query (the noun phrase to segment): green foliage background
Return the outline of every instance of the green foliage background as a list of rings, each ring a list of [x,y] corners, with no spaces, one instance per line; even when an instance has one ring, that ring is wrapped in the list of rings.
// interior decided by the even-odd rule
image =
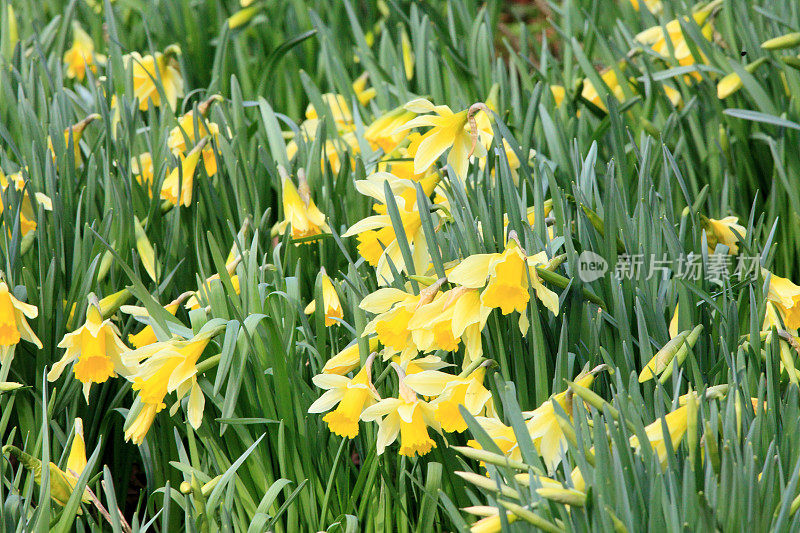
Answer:
[[[522,502],[569,530],[609,530],[613,514],[629,530],[788,530],[800,527],[794,502],[800,477],[798,390],[780,371],[777,349],[758,340],[764,312],[764,280],[720,285],[656,277],[618,282],[609,276],[583,286],[575,272],[579,252],[592,249],[614,265],[622,252],[672,257],[691,251],[708,257],[699,217],[737,215],[748,230],[740,253],[761,256],[762,264],[779,275],[799,279],[800,71],[780,61],[781,54],[761,50],[760,42],[800,28],[800,5],[791,0],[725,0],[715,20],[716,43],[706,43],[693,23],[684,24],[693,46],[709,59],[701,81],[687,86],[682,71],[645,52],[627,62],[626,74],[638,79],[639,90],[622,104],[607,96],[608,114],[597,112],[576,96],[576,85],[583,77],[602,87],[595,67],[616,65],[634,47],[633,34],[691,11],[689,2],[667,0],[661,19],[621,1],[569,0],[547,3],[547,22],[505,2],[341,1],[266,1],[248,25],[231,31],[224,21],[240,8],[237,2],[217,0],[119,1],[94,8],[83,0],[14,2],[21,42],[0,61],[0,166],[6,173],[25,167],[30,188],[53,198],[53,212],[40,212],[33,247],[24,251],[15,229],[2,242],[2,271],[17,295],[40,308],[34,327],[45,349],[20,344],[7,379],[27,388],[0,396],[0,438],[43,460],[63,464],[74,417],[84,418],[91,473],[83,477],[111,510],[122,509],[135,529],[231,531],[450,531],[467,527],[459,508],[497,500],[460,480],[455,471],[480,469],[437,438],[438,448],[421,460],[375,454],[375,429],[366,425],[352,443],[330,434],[319,416],[306,414],[319,393],[310,382],[328,358],[354,339],[367,320],[357,303],[376,288],[374,273],[355,253],[355,243],[337,236],[369,213],[370,205],[352,186],[374,162],[375,154],[362,153],[335,173],[318,165],[322,142],[302,144],[290,170],[305,167],[314,199],[330,220],[334,236],[301,248],[270,237],[271,226],[282,218],[277,164],[287,164],[282,131],[296,130],[309,101],[322,110],[321,93],[345,95],[363,124],[418,95],[460,110],[487,97],[493,85],[499,86],[496,137],[507,139],[522,157],[519,186],[514,186],[504,152],[493,153],[488,168],[451,187],[453,224],[436,236],[444,261],[502,248],[505,212],[527,249],[567,255],[559,273],[572,281],[561,293],[562,313],[557,319],[531,301],[531,331],[523,338],[509,318],[493,314],[484,333],[485,354],[500,364],[491,385],[509,420],[541,404],[584,367],[606,363],[613,369],[594,386],[631,424],[609,424],[608,413],[576,406],[575,430],[584,446],[570,446],[570,460],[594,473],[590,505],[569,511],[523,489]],[[82,320],[89,291],[104,297],[126,286],[152,306],[169,301],[218,271],[224,283],[211,297],[211,312],[177,315],[195,330],[212,317],[227,320],[227,330],[211,350],[222,362],[200,380],[207,399],[204,423],[195,433],[179,413],[159,416],[143,447],[123,443],[122,424],[133,393],[122,379],[95,386],[88,406],[71,376],[48,385],[44,374],[61,355],[55,344]],[[149,149],[161,176],[169,158],[164,139],[177,120],[170,110],[136,111],[121,56],[132,51],[156,51],[177,42],[187,87],[182,112],[216,92],[226,99],[212,110],[212,119],[232,133],[217,146],[221,171],[212,179],[198,178],[193,206],[164,212],[130,174],[129,158]],[[28,473],[3,459],[0,463],[0,529],[85,530],[106,527],[96,513],[56,507]],[[625,439],[677,405],[678,395],[722,383],[732,388],[724,401],[702,403],[703,460],[683,442],[664,469],[650,455],[627,453]],[[668,339],[667,327],[677,301],[681,301],[680,330],[703,324],[703,335],[680,372],[664,385],[638,384],[634,375]],[[72,20],[79,20],[109,58],[106,76],[80,85],[64,79],[62,60]],[[314,296],[319,265],[339,280],[347,325],[330,329],[301,311]],[[145,222],[161,270],[157,284],[146,277],[135,250],[133,216]],[[60,132],[93,111],[103,116],[84,135],[84,163],[77,168]],[[253,229],[244,241],[238,297],[229,287],[223,259],[247,219]],[[559,241],[547,244],[542,215],[532,227],[522,222],[525,207],[541,204],[552,197]],[[366,70],[378,96],[366,107],[356,105],[350,82]],[[176,488],[194,475],[201,484],[222,473],[227,475],[208,496],[185,496]],[[724,101],[717,99],[715,80],[730,72],[739,72],[744,88]],[[403,74],[400,32],[410,36],[416,69],[411,82]],[[4,196],[3,224],[14,229],[19,194]],[[674,109],[657,82],[667,79],[682,93],[683,105]],[[112,93],[120,100],[121,121],[115,138],[110,133]],[[548,88],[552,83],[568,87],[565,103],[557,108]],[[106,276],[98,280],[99,266],[110,245],[116,253]],[[139,327],[129,316],[118,315],[124,335]],[[750,75],[742,65],[765,56],[765,65]],[[2,34],[6,35],[8,0],[2,0]],[[507,470],[491,467],[493,479],[509,479]],[[584,288],[603,302],[602,309],[584,298]],[[588,466],[585,450],[595,445],[596,463]],[[766,409],[749,409],[749,397],[759,398]],[[47,136],[54,138],[55,162],[47,150]],[[453,436],[450,444],[464,444],[468,436]],[[330,119],[323,133],[336,134]],[[73,325],[67,311],[77,304]]]

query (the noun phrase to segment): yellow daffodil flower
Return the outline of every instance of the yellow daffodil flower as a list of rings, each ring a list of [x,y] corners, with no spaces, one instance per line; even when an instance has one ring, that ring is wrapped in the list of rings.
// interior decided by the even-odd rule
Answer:
[[[194,338],[187,340],[176,338],[151,344],[123,354],[123,362],[136,369],[127,377],[132,383],[132,389],[139,392],[136,402],[130,412],[125,425],[125,440],[138,445],[142,443],[154,420],[156,414],[166,407],[164,400],[168,393],[177,392],[177,400],[173,407],[176,411],[182,398],[189,393],[188,412],[188,420],[195,429],[199,428],[202,421],[205,400],[197,380],[197,362],[210,341],[220,331],[218,327],[197,334]]]
[[[175,154],[186,154],[189,146],[194,147],[198,141],[207,138],[215,140],[219,137],[220,130],[219,125],[206,119],[211,106],[215,102],[222,100],[221,96],[215,95],[198,105],[197,109],[200,115],[197,119],[196,125],[194,111],[189,111],[178,119],[178,125],[170,131],[167,142],[169,149]],[[216,156],[210,143],[203,148],[201,153],[206,173],[210,177],[216,174],[217,170]]]
[[[147,187],[149,193],[152,194],[152,188],[154,181],[154,177],[155,171],[151,154],[147,151],[132,158],[130,167],[132,174],[141,185]]]
[[[57,347],[66,349],[64,356],[54,365],[47,376],[48,381],[52,382],[58,379],[67,365],[74,362],[73,371],[76,379],[83,383],[83,391],[87,404],[92,383],[102,383],[118,374],[127,377],[131,370],[122,362],[121,355],[128,350],[120,338],[119,329],[108,320],[103,320],[99,305],[94,297],[90,294],[90,303],[87,309],[85,324],[73,332],[65,335]]]
[[[662,465],[666,465],[667,457],[666,439],[663,431],[663,424],[666,424],[673,450],[677,448],[686,432],[687,428],[687,406],[685,405],[665,415],[663,419],[659,419],[644,428],[651,447]],[[637,435],[630,436],[630,445],[638,451],[640,448],[640,443]]]
[[[343,318],[343,310],[340,303],[338,294],[331,280],[323,268],[321,272],[322,280],[322,294],[325,311],[325,326],[328,327],[338,324]],[[315,313],[316,301],[312,299],[312,302],[305,308],[304,312],[309,315]]]
[[[415,117],[415,113],[407,110],[403,107],[399,107],[379,117],[367,127],[364,133],[364,137],[369,143],[373,149],[381,149],[388,154],[395,150],[398,146],[408,135],[405,131],[397,131],[401,126],[410,120]]]
[[[399,397],[384,399],[364,410],[361,416],[361,420],[368,421],[378,420],[377,451],[378,455],[382,455],[386,447],[394,442],[399,434],[400,440],[399,454],[409,457],[426,454],[437,445],[429,436],[428,426],[439,432],[440,427],[432,409],[428,403],[418,398],[416,393],[405,384],[405,373],[397,364],[391,363],[399,377]]]
[[[696,63],[695,59],[687,42],[679,20],[675,19],[663,26],[656,26],[646,29],[635,36],[635,40],[643,45],[651,47],[653,51],[665,58],[675,60],[681,66],[688,66]],[[706,40],[712,40],[714,28],[712,22],[708,20],[712,10],[707,7],[691,15],[694,21],[700,28],[701,33]],[[698,81],[701,77],[700,72],[694,72],[689,75]],[[707,59],[703,55],[700,59],[702,63],[706,63]],[[688,22],[690,18],[686,17],[683,21]],[[687,76],[687,81],[692,78]]]
[[[344,375],[359,367],[360,361],[360,354],[358,341],[351,344],[329,359],[324,366],[321,373],[328,374]],[[377,337],[371,337],[368,342],[368,348],[370,353],[378,350],[379,343]]]
[[[517,438],[512,428],[504,424],[500,419],[495,416],[487,417],[479,416],[475,417],[476,421],[494,442],[502,452],[510,459],[516,461],[521,461],[521,452],[519,449]],[[471,439],[467,443],[468,446],[477,449],[483,449],[476,440]]]
[[[105,56],[95,53],[95,48],[94,43],[90,36],[85,32],[78,22],[73,21],[73,42],[71,47],[65,52],[63,60],[67,67],[66,74],[68,78],[75,79],[79,81],[84,81],[86,74],[86,68],[90,69],[93,73],[97,74],[97,65],[105,62]]]
[[[23,340],[33,343],[37,348],[42,349],[42,343],[34,333],[26,320],[38,317],[38,310],[36,306],[19,301],[10,291],[5,281],[0,281],[0,348],[4,353]],[[0,355],[0,359],[5,358]]]
[[[428,248],[416,200],[416,189],[413,182],[400,179],[388,173],[379,172],[355,183],[358,191],[377,200],[382,206],[376,206],[376,211],[383,213],[367,217],[350,227],[342,237],[357,236],[359,243],[358,248],[359,254],[375,267],[379,284],[384,285],[392,282],[394,278],[390,264],[399,272],[408,271],[390,216],[386,210],[387,201],[384,184],[388,183],[393,195],[414,263],[413,266],[416,272],[426,272],[430,258]]]
[[[66,471],[61,470],[55,463],[50,462],[48,466],[49,470],[50,496],[52,500],[62,507],[66,505],[77,483],[79,477],[87,465],[82,419],[76,418],[74,422],[74,434],[66,466]],[[37,484],[41,484],[42,470],[42,463],[39,459],[28,454],[11,445],[2,447],[2,453],[12,455],[27,469],[34,473],[34,480]],[[87,503],[92,502],[89,492],[85,490],[80,501]],[[78,514],[82,513],[79,508]]]
[[[139,109],[143,111],[148,109],[151,101],[155,107],[160,107],[162,103],[158,85],[160,83],[168,104],[173,110],[177,108],[177,98],[184,96],[184,81],[179,69],[176,56],[180,54],[180,48],[175,44],[166,49],[164,54],[157,52],[153,55],[143,56],[137,52],[133,52],[125,57],[126,64],[132,71],[134,96],[138,99]]]
[[[722,244],[728,246],[728,252],[731,256],[737,254],[739,249],[738,245],[739,239],[739,234],[743,239],[746,235],[746,229],[742,225],[738,224],[738,218],[733,216],[726,217],[722,219],[718,219],[706,218],[701,215],[700,220],[706,230],[706,236],[708,244],[708,253],[712,255],[717,244]]]
[[[129,334],[128,340],[134,348],[140,348],[157,342],[158,340],[153,327],[151,324],[147,324],[138,334]],[[145,307],[141,307],[124,305],[119,309],[123,312],[143,319],[152,320],[149,315]],[[163,308],[172,315],[175,315],[181,303],[187,298],[193,294],[192,292],[185,292]]]
[[[169,174],[162,183],[160,197],[170,203],[177,206],[182,205],[189,208],[193,196],[194,180],[195,172],[204,148],[208,141],[207,137],[199,142],[186,156],[180,155],[181,162]]]
[[[313,381],[316,386],[327,391],[309,407],[308,413],[319,413],[330,411],[334,406],[338,405],[335,409],[323,417],[323,421],[327,423],[331,432],[346,438],[353,438],[358,435],[359,429],[358,423],[363,411],[370,406],[376,403],[380,398],[371,381],[371,371],[374,354],[368,357],[363,368],[351,379],[344,376],[333,374],[321,374],[314,376]]]
[[[418,174],[428,170],[445,151],[449,150],[447,161],[457,176],[461,178],[466,176],[470,156],[485,157],[486,153],[483,143],[473,143],[473,135],[479,137],[486,134],[482,131],[471,132],[469,125],[469,109],[455,113],[446,105],[434,106],[430,101],[420,98],[407,103],[404,109],[421,115],[410,120],[396,130],[400,132],[421,127],[431,127],[423,136],[414,159],[414,172]]]
[[[412,334],[408,327],[409,323],[422,300],[420,295],[414,295],[395,288],[381,288],[365,297],[360,304],[361,309],[377,315],[365,326],[364,335],[376,334],[378,340],[385,348],[384,354],[387,358],[399,353],[403,365],[417,354],[417,349],[412,340]],[[434,296],[426,296],[429,302]]]
[[[767,298],[771,302],[773,302],[781,315],[787,328],[794,329],[800,328],[800,287],[788,279],[771,274]],[[770,273],[764,270],[763,273],[764,277]]]
[[[493,415],[494,411],[491,402],[491,393],[483,386],[483,382],[486,370],[486,364],[479,367],[467,376],[462,378],[445,372],[430,370],[423,371],[407,376],[405,382],[412,390],[421,395],[436,398],[430,405],[433,409],[435,418],[440,424],[442,429],[447,432],[462,432],[467,429],[467,424],[459,410],[459,406],[463,405],[473,416],[478,416],[488,409]]]
[[[310,190],[303,173],[299,173],[300,187],[296,187],[288,175],[282,176],[282,195],[284,214],[284,220],[275,226],[278,234],[284,234],[287,227],[291,224],[291,238],[298,239],[318,235],[325,233],[330,233],[330,229],[326,222],[326,217],[317,207],[310,195]]]
[[[70,142],[72,142],[74,161],[76,167],[82,164],[82,153],[80,147],[80,142],[85,128],[92,122],[101,118],[99,114],[94,113],[89,115],[82,120],[64,130],[64,137],[65,147],[69,148]],[[48,148],[55,164],[56,157],[55,150],[52,139],[48,137]]]
[[[548,260],[544,251],[528,258],[514,239],[510,239],[503,253],[479,254],[468,257],[452,270],[448,277],[449,281],[470,288],[485,288],[481,295],[481,302],[486,306],[492,308],[500,308],[503,314],[508,314],[515,310],[524,314],[529,300],[529,285],[533,287],[539,299],[554,315],[558,315],[558,295],[544,286],[540,279],[536,270],[536,265],[546,265]]]
[[[553,402],[558,403],[571,417],[572,405],[568,401],[567,390],[554,395],[535,410],[523,413],[526,419],[526,426],[537,450],[549,471],[553,471],[559,464],[567,443],[566,438],[559,424]],[[593,375],[589,374],[583,377],[576,382],[579,386],[589,387],[593,381]]]

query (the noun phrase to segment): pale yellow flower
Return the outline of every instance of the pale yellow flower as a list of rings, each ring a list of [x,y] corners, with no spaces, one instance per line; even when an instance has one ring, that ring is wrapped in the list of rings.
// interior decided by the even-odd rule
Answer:
[[[96,74],[98,63],[105,63],[105,56],[95,53],[95,48],[94,43],[90,36],[86,33],[77,21],[73,21],[73,42],[71,47],[65,52],[63,60],[67,67],[66,74],[68,78],[73,78],[83,82],[86,75],[87,68]]]
[[[138,99],[140,110],[148,110],[151,101],[154,106],[159,107],[162,103],[158,85],[160,83],[168,104],[173,110],[177,108],[177,100],[184,95],[184,81],[179,69],[175,56],[180,55],[180,49],[175,44],[166,49],[164,53],[157,52],[153,55],[143,56],[137,52],[133,52],[125,56],[126,64],[132,71],[134,96]]]

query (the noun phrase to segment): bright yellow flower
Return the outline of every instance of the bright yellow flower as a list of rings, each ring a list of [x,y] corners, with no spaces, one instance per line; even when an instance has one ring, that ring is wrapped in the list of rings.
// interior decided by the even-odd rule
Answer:
[[[89,35],[85,32],[77,21],[73,21],[73,45],[64,53],[64,62],[67,66],[66,74],[68,78],[75,79],[83,81],[86,75],[87,66],[93,73],[97,73],[97,64],[105,62],[105,57],[95,53],[95,48],[94,43]]]
[[[457,176],[463,179],[466,175],[470,156],[485,157],[486,153],[483,143],[476,143],[473,150],[473,134],[480,137],[486,134],[482,131],[471,132],[469,126],[469,110],[465,110],[455,113],[446,105],[435,106],[426,99],[417,99],[406,104],[405,109],[417,114],[428,113],[414,118],[397,129],[398,132],[420,127],[431,127],[423,136],[414,159],[414,173],[421,173],[431,167],[442,154],[449,149],[447,161]]]
[[[337,292],[331,280],[322,268],[322,295],[325,308],[325,326],[328,327],[338,324],[343,318],[343,310],[341,306]],[[307,314],[314,314],[316,306],[316,300],[313,300],[303,311]]]
[[[4,281],[0,281],[0,347],[4,351],[24,340],[32,343],[41,349],[43,344],[34,333],[26,320],[38,317],[38,310],[36,306],[24,303],[15,298]]]
[[[93,121],[102,118],[99,114],[94,113],[89,115],[82,120],[64,130],[64,138],[65,146],[68,150],[72,141],[74,161],[76,167],[82,164],[82,153],[80,147],[80,142],[85,128]],[[56,158],[55,150],[52,140],[49,136],[47,140],[49,150],[55,164]]]
[[[503,314],[508,314],[515,310],[524,315],[529,299],[529,285],[534,288],[539,299],[555,316],[559,313],[558,296],[543,285],[536,270],[536,265],[547,265],[547,259],[545,251],[527,258],[522,250],[513,239],[509,239],[506,249],[502,253],[480,254],[469,256],[453,269],[447,279],[452,282],[468,288],[477,288],[486,287],[481,294],[481,301],[486,307],[499,308]]]
[[[787,328],[792,329],[796,329],[800,327],[800,286],[796,285],[788,279],[771,274],[767,299],[774,303],[780,313]],[[762,274],[766,277],[770,273],[764,270]]]
[[[178,119],[178,125],[170,131],[167,143],[170,150],[175,154],[185,154],[190,146],[194,147],[198,141],[206,138],[218,140],[220,130],[219,125],[205,118],[212,103],[222,100],[220,96],[216,95],[198,105],[199,116],[195,125],[195,116],[193,111],[189,111]],[[215,154],[211,145],[207,144],[202,150],[202,156],[206,173],[210,177],[217,173],[217,164]]]
[[[415,113],[409,111],[402,107],[398,107],[377,118],[372,124],[367,127],[364,133],[364,137],[370,144],[373,149],[381,149],[387,154],[391,153],[407,136],[405,131],[398,132],[397,129],[414,117]]]
[[[58,379],[67,365],[74,362],[73,371],[76,379],[83,383],[83,391],[88,404],[90,388],[93,383],[102,383],[118,374],[127,377],[130,373],[130,369],[122,362],[121,355],[129,349],[121,342],[119,330],[108,320],[103,320],[99,306],[91,300],[87,310],[85,324],[73,332],[65,335],[57,347],[66,349],[64,356],[53,366],[46,379],[51,382]]]
[[[140,348],[154,343],[158,341],[152,324],[148,323],[138,334],[129,334],[128,340],[134,348]],[[125,305],[119,309],[123,312],[147,320],[149,323],[152,319],[149,316],[148,312],[145,307],[129,306]],[[182,302],[188,297],[194,293],[187,292],[182,294],[170,303],[163,307],[165,310],[174,316]]]
[[[379,456],[383,453],[386,447],[394,442],[399,434],[400,440],[399,454],[409,457],[426,454],[437,445],[429,436],[428,426],[439,432],[440,428],[432,409],[428,403],[419,399],[416,393],[405,384],[405,374],[399,366],[394,363],[392,365],[399,376],[399,397],[384,399],[364,410],[361,416],[361,420],[368,421],[378,420],[377,451]]]
[[[708,253],[712,255],[717,244],[722,244],[728,247],[728,252],[731,256],[737,254],[739,249],[738,245],[739,239],[737,232],[743,239],[746,235],[746,229],[742,225],[738,224],[738,217],[731,216],[721,219],[714,219],[701,217],[701,221],[704,223],[708,245]]]
[[[377,315],[365,326],[364,335],[376,334],[378,340],[385,348],[385,358],[400,353],[403,364],[417,354],[417,350],[412,340],[411,333],[408,326],[420,301],[420,296],[411,294],[395,288],[381,288],[364,298],[360,304],[361,309]]]
[[[644,45],[651,47],[653,51],[665,58],[672,59],[682,66],[688,66],[696,63],[695,59],[688,44],[678,19],[674,19],[663,26],[655,26],[647,29],[636,35],[635,40]],[[711,11],[708,7],[693,14],[694,21],[700,28],[701,33],[707,41],[712,39],[714,29],[712,22],[708,19]],[[694,72],[689,75],[698,80],[702,77],[699,72]],[[702,55],[701,62],[706,63],[707,59]],[[684,22],[690,22],[689,17],[685,17]]]
[[[132,389],[139,392],[135,403],[129,414],[125,427],[125,441],[129,440],[138,445],[142,443],[157,413],[167,406],[164,402],[167,393],[176,392],[177,396],[173,409],[177,409],[183,397],[189,394],[188,411],[188,420],[195,429],[200,428],[205,400],[197,380],[197,362],[212,338],[219,332],[219,328],[212,328],[188,340],[176,338],[151,344],[139,349],[130,351],[123,355],[123,362],[136,369],[127,377],[132,383]]]
[[[458,407],[463,405],[473,416],[478,416],[488,409],[493,415],[494,411],[491,402],[491,392],[484,387],[483,382],[487,365],[482,365],[464,378],[436,370],[426,370],[407,376],[405,382],[412,390],[421,395],[436,398],[430,405],[433,409],[436,420],[441,424],[441,428],[447,432],[462,432],[467,429],[467,425]]]
[[[405,263],[390,215],[386,214],[387,201],[384,184],[388,183],[393,195],[414,263],[415,272],[426,272],[430,259],[429,251],[416,201],[416,189],[414,183],[383,172],[376,172],[366,179],[355,182],[358,191],[377,200],[382,206],[376,206],[376,211],[383,213],[367,217],[350,227],[343,237],[357,235],[359,243],[358,248],[359,254],[375,267],[379,284],[384,285],[392,282],[394,278],[390,264],[399,272],[410,271]]]
[[[149,152],[145,152],[135,157],[131,158],[131,173],[141,185],[147,187],[149,193],[152,194],[152,188],[154,181],[154,176],[155,172],[152,157]]]
[[[687,406],[685,405],[665,415],[663,419],[659,419],[644,428],[651,447],[661,462],[662,466],[666,463],[667,455],[666,439],[663,432],[663,424],[665,421],[673,449],[677,448],[686,432],[687,428]],[[637,450],[641,447],[637,435],[630,436],[630,445]]]
[[[359,420],[364,410],[378,401],[380,397],[371,382],[371,370],[374,354],[368,357],[363,368],[351,379],[344,376],[333,374],[321,374],[314,376],[313,381],[316,386],[327,391],[309,407],[308,413],[320,413],[329,411],[338,404],[337,408],[323,417],[323,421],[327,423],[331,432],[346,438],[354,438],[359,432]]]
[[[331,374],[344,375],[359,367],[360,361],[360,354],[358,341],[351,344],[329,359],[324,366],[321,372],[327,374]],[[368,342],[369,353],[374,352],[378,349],[379,343],[377,337],[371,337]]]
[[[174,168],[162,183],[160,197],[170,203],[177,206],[182,205],[189,208],[193,196],[194,180],[194,175],[204,148],[209,138],[202,139],[186,156],[178,155],[181,160],[180,164]]]
[[[50,480],[50,498],[62,507],[66,505],[87,463],[82,419],[76,418],[74,422],[74,434],[65,469],[66,471],[61,470],[54,462],[48,464]],[[41,484],[42,470],[42,461],[26,453],[11,445],[2,447],[3,454],[12,454],[27,469],[34,473],[34,480],[37,484]],[[87,489],[85,490],[81,498],[82,503],[91,503],[91,498]],[[78,514],[82,514],[79,508]]]
[[[497,416],[486,417],[479,416],[475,417],[476,421],[500,449],[510,460],[521,461],[521,452],[519,449],[517,439],[513,430],[510,426],[506,426]],[[483,449],[476,440],[468,440],[467,445],[476,449]]]
[[[347,98],[339,94],[327,93],[320,96],[323,104],[330,109],[333,118],[340,131],[349,131],[354,127],[353,117],[348,104]],[[353,82],[352,87],[360,104],[365,106],[375,95],[375,90],[366,87],[367,79],[367,73],[365,73]],[[305,113],[307,120],[314,120],[319,119],[319,115],[313,104],[309,104]]]
[[[184,96],[184,81],[179,69],[175,56],[180,55],[180,49],[175,44],[166,49],[163,54],[158,52],[153,55],[141,56],[137,51],[125,56],[126,63],[132,70],[134,95],[138,100],[140,110],[148,110],[150,102],[157,107],[161,106],[161,95],[158,88],[159,82],[162,88],[168,104],[174,110],[177,106],[177,98]]]
[[[212,284],[221,284],[220,274],[214,274],[205,280],[202,286],[199,287],[197,291],[190,296],[187,301],[185,307],[190,310],[199,309],[201,306],[201,301],[208,302],[212,288]],[[238,275],[233,274],[238,263],[238,259],[225,265],[230,277],[231,284],[236,294],[240,294],[241,289]]]
[[[479,290],[457,287],[436,296],[432,302],[418,307],[408,325],[414,343],[420,352],[430,352],[438,350],[451,351],[457,350],[459,344],[463,341],[466,348],[464,367],[482,355],[481,332],[492,309],[482,304]]]
[[[300,176],[300,187],[296,187],[288,175],[282,178],[282,196],[284,212],[284,220],[275,226],[278,234],[283,234],[286,230],[287,226],[291,225],[291,238],[296,239],[318,235],[325,233],[330,233],[330,229],[325,220],[325,215],[318,209],[310,195],[310,190],[302,174]]]
[[[539,454],[549,471],[553,471],[560,463],[563,452],[566,448],[567,441],[559,424],[553,402],[558,403],[562,409],[571,416],[572,405],[567,400],[567,390],[554,395],[535,410],[523,413],[527,419],[526,426]],[[587,375],[575,382],[580,386],[589,387],[593,381],[593,375]]]

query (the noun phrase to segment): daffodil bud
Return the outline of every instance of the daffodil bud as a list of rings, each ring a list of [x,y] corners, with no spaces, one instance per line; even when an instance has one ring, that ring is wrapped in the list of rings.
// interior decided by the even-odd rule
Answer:
[[[800,45],[800,32],[793,32],[768,40],[761,44],[761,48],[768,50],[777,50],[795,47]]]
[[[679,334],[666,343],[645,366],[641,372],[638,379],[639,383],[644,383],[654,378],[664,372],[675,357],[689,334],[688,330]]]
[[[585,493],[572,489],[549,487],[543,487],[536,490],[537,494],[542,497],[560,504],[568,505],[576,507],[581,507],[585,506],[587,498]]]
[[[247,7],[238,11],[228,18],[227,22],[229,29],[233,30],[245,25],[250,22],[261,9],[260,4],[255,6]]]
[[[717,95],[720,100],[727,98],[739,90],[744,85],[738,73],[732,72],[721,79],[717,85]],[[762,57],[744,67],[747,72],[752,73],[759,67],[767,61],[767,57]]]
[[[519,470],[528,470],[531,466],[521,462],[512,460],[508,456],[495,453],[480,449],[476,449],[471,447],[453,446],[452,448],[468,458],[502,467],[507,467]]]
[[[689,451],[690,463],[694,469],[696,462],[696,453],[698,438],[698,402],[697,395],[690,388],[687,400],[687,443]]]
[[[700,332],[704,329],[702,325],[698,325],[689,333],[684,342],[680,347],[675,356],[673,364],[667,366],[659,379],[660,383],[665,383],[671,376],[674,370],[682,364],[687,356],[690,348],[693,348],[699,337]]]
[[[780,59],[783,63],[800,71],[800,56],[782,56]]]
[[[0,393],[9,392],[22,388],[24,385],[14,382],[0,382]]]

